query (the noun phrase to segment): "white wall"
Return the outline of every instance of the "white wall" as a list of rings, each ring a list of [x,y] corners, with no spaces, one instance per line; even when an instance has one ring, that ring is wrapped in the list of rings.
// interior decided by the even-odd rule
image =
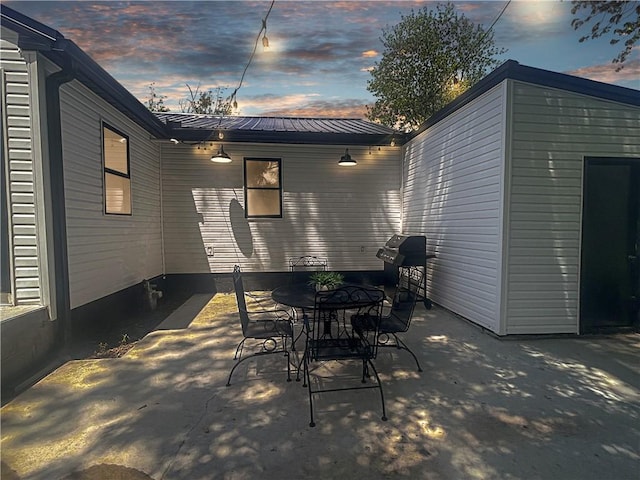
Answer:
[[[511,169],[509,207],[509,228],[506,288],[507,333],[579,333],[579,275],[582,205],[582,190],[584,157],[640,157],[640,108],[568,92],[514,81],[512,110]]]
[[[506,86],[502,83],[420,134],[406,146],[404,162],[403,217],[402,229],[404,233],[427,235],[427,249],[438,256],[428,262],[428,296],[435,302],[497,333],[500,328],[500,294],[502,259],[502,217],[505,111]]]
[[[77,81],[71,81],[60,88],[68,254],[70,283],[71,308],[75,308],[138,283],[142,280],[162,273],[161,217],[160,206],[160,149],[158,143],[152,142],[149,133],[116,110]],[[104,214],[102,149],[101,144],[101,120],[129,136],[132,212],[131,216]]]
[[[377,250],[394,233],[400,230],[400,147],[369,148],[350,148],[350,153],[359,163],[354,167],[340,167],[337,163],[345,148],[337,146],[224,143],[224,149],[234,158],[231,164],[216,164],[209,161],[212,151],[186,145],[162,145],[162,158],[165,248],[167,273],[230,273],[234,264],[240,264],[245,271],[264,272],[288,271],[288,258],[308,254],[328,257],[330,270],[382,270],[382,262],[375,257]],[[282,158],[283,219],[245,219],[244,214],[243,157]],[[205,254],[205,244],[213,246],[213,257]]]

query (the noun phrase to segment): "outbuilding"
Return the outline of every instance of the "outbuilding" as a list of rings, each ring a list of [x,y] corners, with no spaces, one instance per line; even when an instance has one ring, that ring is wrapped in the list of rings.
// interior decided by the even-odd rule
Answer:
[[[526,334],[574,334],[639,325],[640,267],[638,260],[640,238],[640,91],[525,66],[509,60],[426,122],[406,143],[403,160],[402,231],[426,234],[429,249],[436,255],[429,268],[430,299],[499,335]]]

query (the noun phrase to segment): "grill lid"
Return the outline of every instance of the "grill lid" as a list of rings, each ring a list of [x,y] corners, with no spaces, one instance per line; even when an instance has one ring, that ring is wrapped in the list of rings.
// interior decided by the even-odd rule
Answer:
[[[387,263],[398,265],[402,265],[405,259],[405,255],[401,254],[395,249],[384,247],[379,249],[376,255],[377,257]]]
[[[395,234],[387,241],[384,247],[379,249],[376,256],[385,262],[398,266],[420,266],[425,265],[427,257],[426,252],[426,237],[421,235],[413,235]]]

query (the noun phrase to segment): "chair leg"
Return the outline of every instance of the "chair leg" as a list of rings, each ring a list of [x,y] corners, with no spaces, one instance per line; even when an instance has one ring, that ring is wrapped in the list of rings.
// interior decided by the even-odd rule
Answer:
[[[305,353],[303,352],[302,356],[298,362],[297,365],[296,381],[299,382],[300,380],[300,371],[302,367],[303,369],[303,364],[305,356]],[[303,383],[303,387],[306,387],[306,378]],[[304,371],[303,373],[303,379],[304,377]]]
[[[235,370],[240,364],[246,360],[256,357],[258,357],[276,353],[283,353],[286,358],[287,368],[287,381],[290,382],[291,380],[291,369],[289,352],[286,349],[286,342],[283,337],[283,350],[270,351],[266,352],[259,352],[239,359],[232,368],[230,372],[226,386],[230,386],[231,379],[233,374]],[[240,343],[243,344],[244,340]]]
[[[371,360],[367,360],[368,363],[373,371],[380,391],[382,408],[382,415],[381,419],[384,421],[387,421],[384,397],[382,386],[379,376],[375,367],[375,366]]]
[[[285,351],[285,355],[287,360],[287,382],[291,382],[292,380],[291,381],[290,362],[290,355],[288,351]]]
[[[226,384],[227,387],[231,385],[230,383],[233,373],[238,366],[244,361],[248,359],[252,358],[257,355],[250,355],[252,356],[245,357],[239,360],[232,368],[229,375],[228,380]]]
[[[292,346],[291,350],[294,351],[296,351],[296,345],[295,345],[297,338],[293,338],[295,337],[294,325],[292,321],[289,322],[292,334],[291,336],[292,342]]]
[[[303,356],[304,372],[303,371],[304,378],[304,382],[308,388],[309,401],[310,413],[310,420],[309,427],[315,427],[315,424],[313,410],[313,394],[311,388],[310,376],[307,356],[305,355]]]
[[[394,337],[399,348],[403,349],[407,351],[411,354],[415,361],[418,369],[418,373],[423,371],[417,358],[413,351],[395,334],[393,334]]]
[[[246,338],[239,343],[237,347],[233,359],[234,357],[234,360],[239,358],[240,357],[241,357],[244,345]]]

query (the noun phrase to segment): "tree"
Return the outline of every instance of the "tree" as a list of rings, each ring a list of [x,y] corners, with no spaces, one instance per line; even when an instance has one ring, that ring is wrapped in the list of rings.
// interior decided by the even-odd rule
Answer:
[[[148,109],[153,112],[167,112],[171,110],[164,105],[164,99],[167,96],[158,95],[155,89],[155,82],[152,82],[149,86],[149,97],[146,103]]]
[[[487,71],[500,63],[493,57],[506,51],[495,47],[492,31],[474,24],[464,16],[456,13],[453,4],[437,4],[435,11],[425,8],[402,17],[400,22],[389,30],[383,30],[382,42],[385,50],[381,59],[370,72],[373,78],[368,81],[367,89],[377,98],[373,106],[367,108],[367,118],[386,125],[408,131],[415,129],[433,114],[486,75]]]
[[[608,41],[614,45],[625,39],[624,48],[611,62],[619,64],[615,71],[621,70],[625,61],[631,52],[633,47],[640,37],[640,3],[636,1],[591,1],[573,0],[571,12],[575,17],[570,24],[577,30],[593,21],[590,33],[581,37],[579,43],[589,39],[595,39],[608,34],[613,30],[612,38]],[[580,17],[586,13],[586,18]]]
[[[187,113],[225,115],[231,114],[232,110],[232,103],[229,98],[223,98],[223,88],[218,86],[215,90],[215,95],[213,90],[204,91],[200,92],[200,84],[194,89],[188,84],[186,84],[189,94],[186,100],[180,100],[179,103],[182,112]]]

